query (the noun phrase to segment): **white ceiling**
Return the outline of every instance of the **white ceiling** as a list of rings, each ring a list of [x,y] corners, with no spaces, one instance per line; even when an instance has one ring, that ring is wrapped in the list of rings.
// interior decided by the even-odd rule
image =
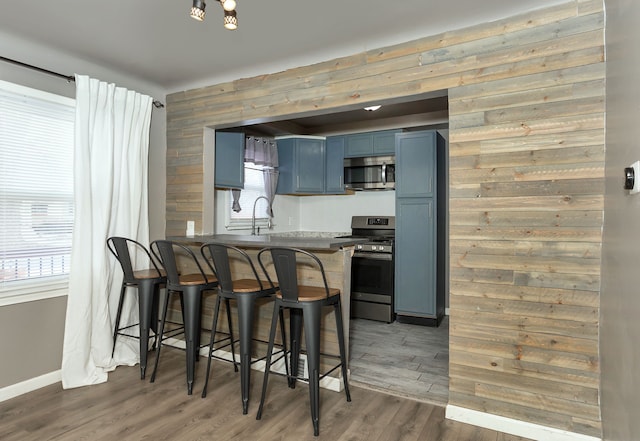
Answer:
[[[3,0],[0,9],[0,30],[151,82],[171,92],[277,71],[352,54],[501,18],[567,1],[563,0],[334,0],[237,0],[238,30],[228,31],[222,27],[222,9],[216,0],[208,0],[205,22],[197,22],[188,16],[192,0],[31,0],[27,1]],[[65,74],[74,73],[71,66]]]

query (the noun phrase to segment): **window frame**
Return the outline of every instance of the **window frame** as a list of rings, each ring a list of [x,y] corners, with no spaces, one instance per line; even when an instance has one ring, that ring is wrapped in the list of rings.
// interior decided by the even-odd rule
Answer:
[[[252,216],[241,219],[232,219],[232,204],[233,200],[231,191],[227,191],[225,199],[225,228],[228,230],[251,230],[252,224]],[[256,216],[255,221],[255,226],[261,228],[270,226],[270,221],[269,216],[262,216]],[[247,172],[247,168],[252,169],[259,167],[252,163],[246,162],[244,163],[245,171],[245,177]],[[247,209],[252,215],[253,211],[253,203],[248,207],[242,207],[243,210]],[[262,181],[262,191],[260,195],[266,197],[266,193],[264,185],[264,181]],[[255,199],[253,201],[255,204]]]
[[[0,306],[4,306],[25,303],[38,300],[67,296],[68,292],[69,278],[69,274],[64,275],[57,275],[25,280],[10,281],[11,287],[0,286]],[[36,99],[48,101],[69,106],[75,109],[76,99],[45,91],[24,86],[6,81],[0,80],[0,88],[8,92],[15,94],[25,95]]]

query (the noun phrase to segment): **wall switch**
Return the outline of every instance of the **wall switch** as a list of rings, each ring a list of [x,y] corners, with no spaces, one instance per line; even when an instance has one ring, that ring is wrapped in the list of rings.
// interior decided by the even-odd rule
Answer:
[[[629,194],[635,194],[640,193],[640,161],[636,161],[630,166],[625,168],[625,172],[624,189],[629,190]]]
[[[187,221],[187,223],[186,236],[191,237],[193,237],[195,233],[195,222],[193,221]]]

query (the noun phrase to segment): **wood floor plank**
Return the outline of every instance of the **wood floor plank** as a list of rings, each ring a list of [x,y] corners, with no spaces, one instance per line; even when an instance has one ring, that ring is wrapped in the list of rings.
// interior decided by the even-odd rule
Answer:
[[[214,361],[207,398],[200,397],[206,365],[201,358],[197,365],[194,395],[186,395],[184,352],[169,348],[162,353],[161,370],[154,384],[139,379],[139,368],[122,366],[110,374],[108,383],[63,391],[58,383],[0,403],[0,438],[4,441],[40,441],[44,440],[67,441],[87,440],[98,441],[142,441],[203,441],[207,440],[252,441],[453,441],[463,440],[490,441],[526,441],[521,438],[510,436],[444,419],[444,407],[386,394],[351,385],[352,402],[346,402],[345,394],[321,389],[320,436],[314,438],[310,416],[307,384],[301,383],[293,390],[288,388],[282,376],[270,375],[266,406],[261,421],[255,420],[262,384],[262,373],[253,371],[249,415],[242,415],[239,376],[228,363]]]

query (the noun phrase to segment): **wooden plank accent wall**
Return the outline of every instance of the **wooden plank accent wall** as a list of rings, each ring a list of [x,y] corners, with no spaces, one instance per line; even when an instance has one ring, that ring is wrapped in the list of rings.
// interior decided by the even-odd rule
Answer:
[[[448,89],[450,102],[450,404],[592,436],[600,437],[598,326],[600,278],[600,255],[604,184],[604,14],[602,0],[573,0],[561,5],[510,18],[305,67],[173,94],[167,97],[167,235],[182,235],[188,219],[203,218],[203,128],[234,124],[257,118],[274,118]]]

